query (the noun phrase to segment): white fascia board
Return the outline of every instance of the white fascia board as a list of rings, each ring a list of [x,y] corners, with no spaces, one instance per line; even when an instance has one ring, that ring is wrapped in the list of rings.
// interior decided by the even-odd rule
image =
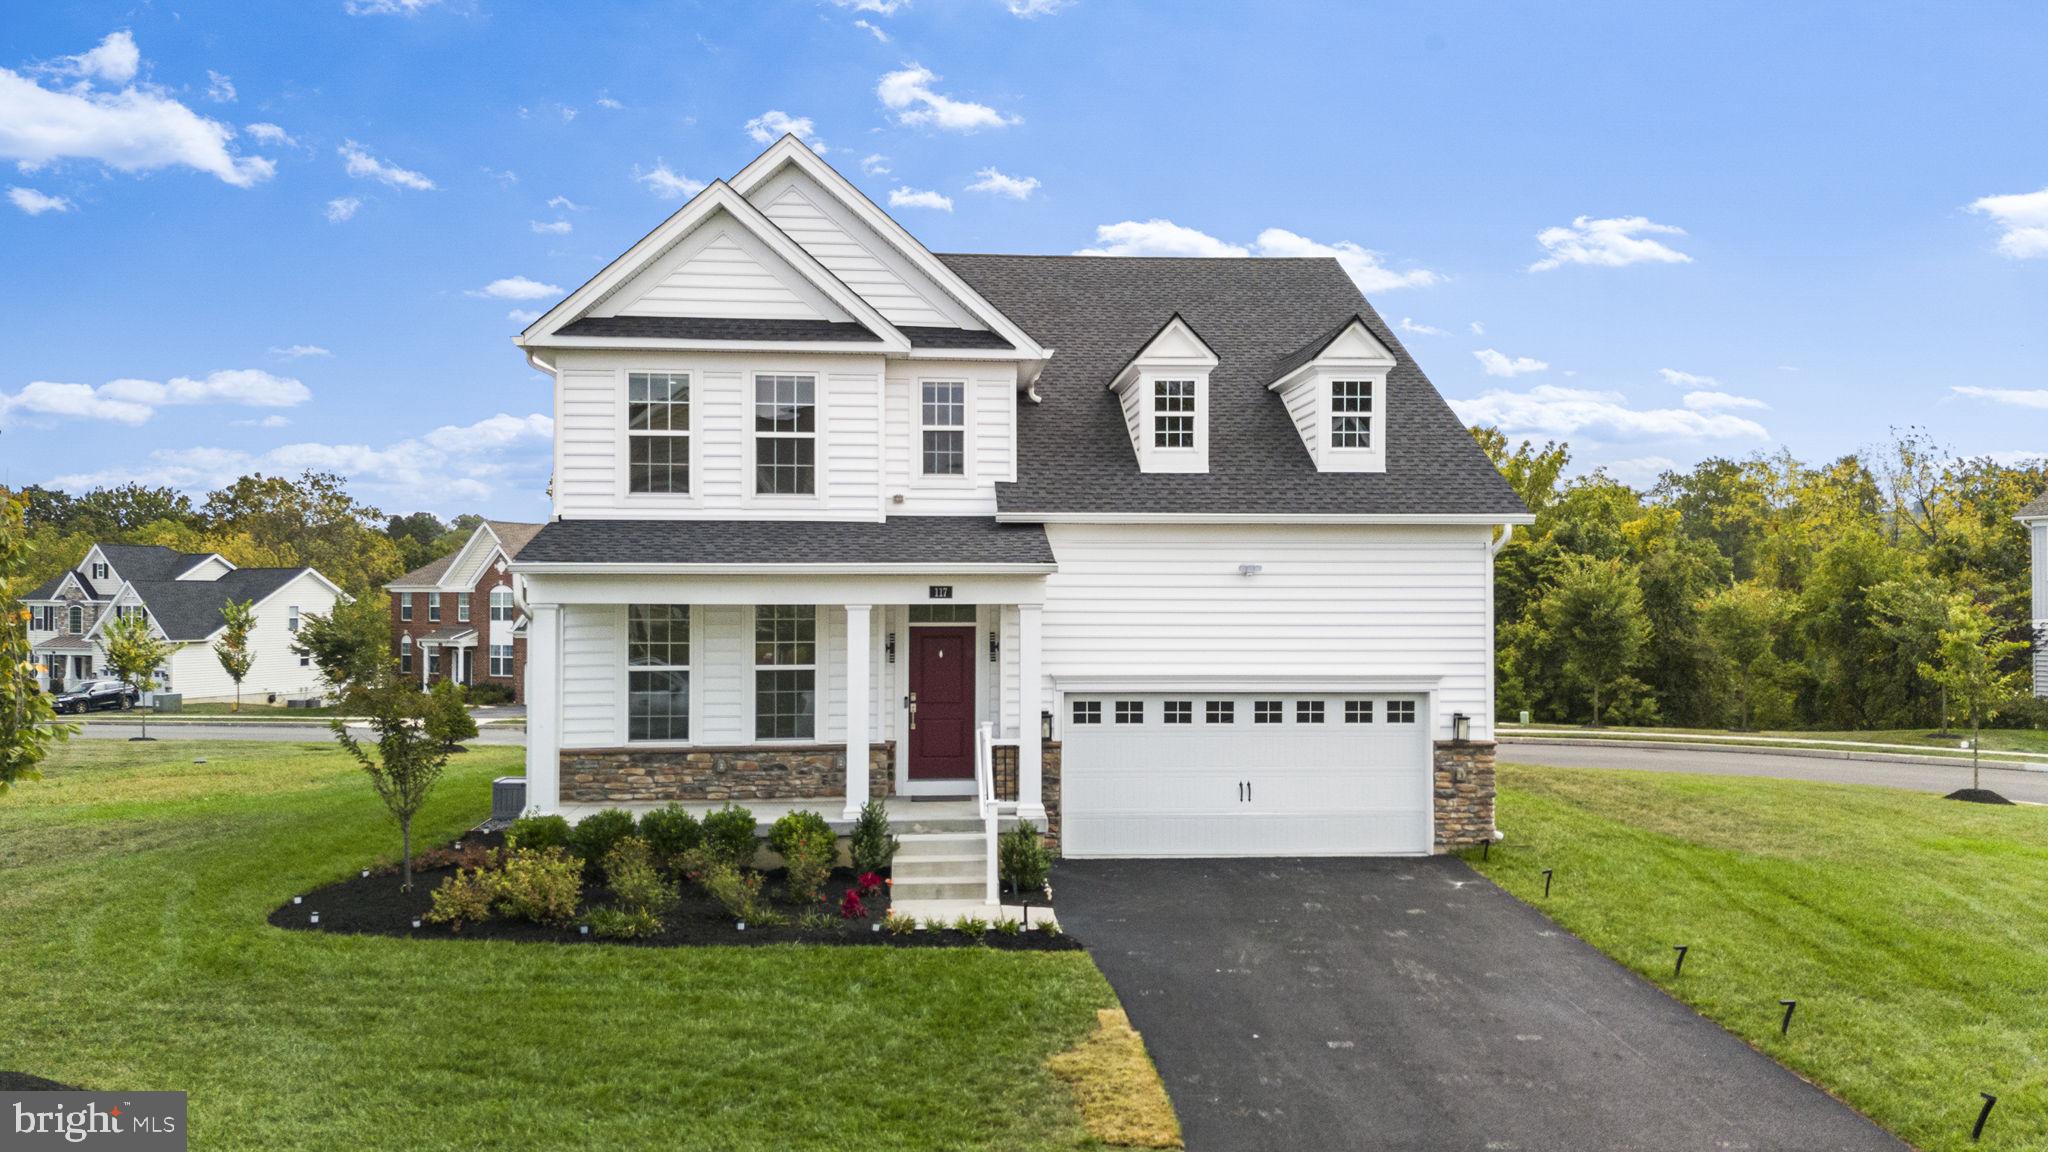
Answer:
[[[1044,359],[1048,354],[1034,340],[891,217],[808,146],[793,135],[786,134],[732,178],[731,185],[744,198],[786,164],[793,163],[834,194],[873,229],[893,244],[924,273],[995,331],[1004,336],[1025,358]]]
[[[444,581],[440,587],[457,592],[468,590],[464,586],[445,583],[445,578],[460,569],[466,557],[481,544],[491,547],[498,547],[498,540],[487,521],[478,524],[471,536],[451,559],[443,571]]]
[[[880,337],[878,348],[907,353],[910,342],[871,305],[835,276],[725,181],[710,184],[639,241],[513,339],[519,347],[569,346],[550,339],[556,330],[584,312],[620,286],[715,211],[722,209],[849,314]],[[645,342],[629,341],[621,346],[644,346]]]
[[[2031,525],[2043,523],[2048,523],[2048,514],[2038,514],[2034,515],[2017,515],[2013,518],[2023,524]]]
[[[1041,358],[1011,349],[970,349],[914,348],[902,358],[911,359],[991,361],[996,362],[1028,362],[1038,365],[1044,363]]]
[[[1208,692],[1222,694],[1262,691],[1310,693],[1373,692],[1434,692],[1441,686],[1441,676],[1415,675],[1337,677],[1245,676],[1132,674],[1121,676],[1082,675],[1070,677],[1052,676],[1055,687],[1063,693],[1127,692]]]
[[[643,351],[679,350],[688,351],[771,352],[910,356],[918,353],[906,347],[898,351],[879,341],[746,341],[699,339],[541,336],[529,339],[522,338],[521,346],[526,348],[587,349],[613,349]]]
[[[884,564],[840,563],[784,563],[722,564],[599,562],[512,562],[512,572],[523,575],[868,575],[900,576],[905,574],[1014,575],[1044,575],[1058,570],[1055,563],[912,563]]]
[[[1195,513],[1075,512],[1055,513],[999,512],[994,516],[998,523],[1079,524],[1272,524],[1501,526],[1534,524],[1535,516],[1529,513],[1509,514],[1377,514]]]
[[[1161,371],[1186,371],[1205,375],[1220,363],[1220,358],[1183,317],[1176,311],[1115,376],[1109,384],[1110,390],[1121,393],[1146,372]],[[1182,345],[1193,345],[1193,351],[1162,351],[1161,346],[1171,340]]]

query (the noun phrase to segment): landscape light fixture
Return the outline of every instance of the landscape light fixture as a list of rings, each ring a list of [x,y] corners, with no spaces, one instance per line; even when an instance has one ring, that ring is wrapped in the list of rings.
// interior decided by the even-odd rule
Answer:
[[[1250,577],[1258,574],[1263,571],[1263,565],[1255,563],[1243,563],[1238,566],[1239,575],[1246,577]]]
[[[1053,739],[1053,720],[1051,710],[1041,711],[1041,740],[1048,742]]]
[[[886,662],[893,665],[896,661],[896,633],[892,631],[886,634],[885,643],[885,654]]]
[[[313,925],[318,925],[320,921],[320,914],[316,911],[311,913],[310,912],[309,923]]]

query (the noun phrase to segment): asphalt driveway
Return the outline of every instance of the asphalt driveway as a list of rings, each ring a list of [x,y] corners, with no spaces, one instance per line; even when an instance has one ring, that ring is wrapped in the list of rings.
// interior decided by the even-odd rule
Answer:
[[[1907,1146],[1516,901],[1454,858],[1398,860],[1062,861],[1053,877],[1062,924],[1087,944],[1150,1046],[1194,1152],[1389,1150],[1876,1150],[1903,1152]]]

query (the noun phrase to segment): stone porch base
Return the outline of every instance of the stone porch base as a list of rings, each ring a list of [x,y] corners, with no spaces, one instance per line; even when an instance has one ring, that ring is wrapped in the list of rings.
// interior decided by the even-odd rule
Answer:
[[[1490,741],[1437,741],[1434,748],[1434,851],[1440,853],[1495,839],[1495,744]]]
[[[685,802],[736,802],[803,800],[844,802],[846,785],[845,745],[816,744],[655,749],[643,748],[563,751],[560,755],[560,803],[567,805]],[[894,743],[872,744],[869,761],[870,796],[888,796],[893,786]]]

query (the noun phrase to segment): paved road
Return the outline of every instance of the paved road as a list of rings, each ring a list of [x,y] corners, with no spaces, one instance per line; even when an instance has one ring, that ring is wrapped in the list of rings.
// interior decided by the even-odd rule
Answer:
[[[1497,758],[1504,762],[1563,767],[1620,768],[1717,775],[1750,776],[1878,785],[1944,794],[1971,785],[1968,761],[1959,761],[1953,766],[1897,763],[1750,752],[1661,748],[1645,746],[1597,746],[1548,744],[1537,741],[1502,740]],[[1982,770],[1983,786],[2016,801],[2048,803],[2048,772],[1986,766]]]
[[[304,742],[328,743],[334,739],[329,729],[321,723],[267,722],[235,724],[180,721],[154,723],[148,726],[149,736],[162,740]],[[126,721],[90,720],[81,726],[80,738],[125,740],[141,734],[141,725]],[[480,727],[480,736],[469,744],[522,746],[525,741],[524,728],[487,725]]]
[[[1191,1152],[1383,1150],[1762,1150],[1907,1152],[1905,1145],[1554,925],[1452,858],[1400,860],[1061,861],[1054,874],[1061,923],[1086,943],[1147,1042],[1178,1111]]]

